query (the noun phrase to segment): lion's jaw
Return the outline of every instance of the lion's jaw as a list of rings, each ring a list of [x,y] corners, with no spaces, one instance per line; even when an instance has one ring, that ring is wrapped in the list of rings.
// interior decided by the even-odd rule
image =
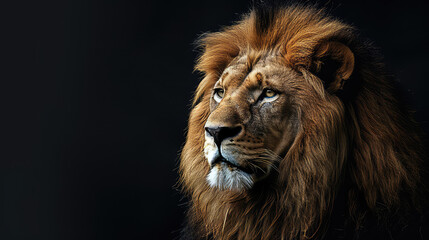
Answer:
[[[224,190],[242,191],[252,188],[254,183],[267,177],[284,156],[296,133],[296,118],[291,117],[290,99],[282,92],[285,86],[280,84],[278,80],[289,77],[288,73],[284,73],[284,66],[281,73],[275,67],[268,64],[273,62],[272,58],[263,58],[250,69],[243,61],[248,60],[246,55],[224,71],[219,81],[215,84],[214,89],[221,87],[226,90],[223,99],[217,102],[213,90],[211,102],[211,112],[205,126],[205,132],[204,155],[210,168],[206,179],[210,187],[214,187]],[[228,128],[239,128],[238,132],[219,141],[206,129]],[[264,89],[277,89],[275,99],[261,99]],[[290,111],[284,116],[287,107]]]

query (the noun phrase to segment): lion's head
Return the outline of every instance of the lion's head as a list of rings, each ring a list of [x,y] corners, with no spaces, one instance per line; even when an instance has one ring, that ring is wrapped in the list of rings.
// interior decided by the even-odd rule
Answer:
[[[405,192],[412,200],[419,178],[420,141],[407,113],[400,109],[391,86],[391,81],[382,73],[382,66],[372,54],[372,48],[360,42],[351,27],[312,8],[295,6],[286,8],[254,10],[235,25],[218,32],[204,35],[199,42],[203,51],[196,68],[205,75],[197,89],[193,108],[190,116],[187,140],[182,153],[180,166],[182,187],[191,197],[189,220],[197,235],[229,239],[234,238],[243,239],[312,238],[324,226],[332,208],[334,200],[340,188],[345,188],[350,217],[357,224],[366,212],[381,213],[376,204],[382,203],[384,210],[397,210],[401,206],[400,195]]]

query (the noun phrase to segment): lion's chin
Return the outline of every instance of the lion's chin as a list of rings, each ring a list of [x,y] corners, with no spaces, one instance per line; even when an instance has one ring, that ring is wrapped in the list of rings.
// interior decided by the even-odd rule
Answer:
[[[250,188],[254,185],[254,180],[252,175],[237,168],[231,167],[227,163],[223,162],[219,162],[211,168],[209,173],[206,178],[208,183],[211,187],[215,187],[223,190],[227,190],[242,191]]]

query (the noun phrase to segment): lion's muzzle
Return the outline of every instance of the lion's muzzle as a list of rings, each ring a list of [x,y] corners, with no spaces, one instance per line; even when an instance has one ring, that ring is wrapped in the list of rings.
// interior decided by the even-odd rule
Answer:
[[[206,125],[204,153],[210,167],[210,171],[207,177],[207,181],[211,187],[216,187],[225,190],[241,190],[250,188],[253,184],[253,177],[239,162],[233,154],[231,154],[231,148],[225,148],[228,142],[233,141],[233,139],[241,133],[243,128],[240,126],[227,127],[221,126],[214,126]]]
[[[214,140],[214,141],[219,148],[220,146],[222,141],[228,138],[231,138],[236,136],[242,131],[242,127],[240,126],[226,127],[217,126],[213,127],[205,127],[206,132],[215,139]]]

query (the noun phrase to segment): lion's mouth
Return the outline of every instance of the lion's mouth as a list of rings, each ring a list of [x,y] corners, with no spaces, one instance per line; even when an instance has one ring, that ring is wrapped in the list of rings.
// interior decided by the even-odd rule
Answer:
[[[253,173],[248,169],[244,167],[237,165],[229,161],[225,158],[222,156],[220,156],[214,160],[211,165],[211,168],[213,168],[217,166],[217,165],[221,165],[223,163],[231,170],[239,170],[246,173],[251,174]]]
[[[246,168],[234,162],[232,162],[222,156],[218,156],[210,165],[211,169],[206,178],[210,186],[219,188],[223,190],[242,190],[251,188],[254,182],[254,174]]]

